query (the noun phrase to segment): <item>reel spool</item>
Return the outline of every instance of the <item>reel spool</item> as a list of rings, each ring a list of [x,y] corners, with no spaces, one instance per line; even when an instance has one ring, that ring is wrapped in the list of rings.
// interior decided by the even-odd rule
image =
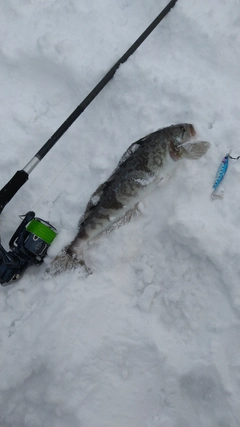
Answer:
[[[23,220],[13,235],[9,243],[10,250],[8,253],[0,243],[0,285],[5,286],[19,279],[28,266],[33,265],[41,265],[49,247],[57,234],[57,229],[48,222],[36,217],[34,212],[30,211],[25,215],[19,217]]]

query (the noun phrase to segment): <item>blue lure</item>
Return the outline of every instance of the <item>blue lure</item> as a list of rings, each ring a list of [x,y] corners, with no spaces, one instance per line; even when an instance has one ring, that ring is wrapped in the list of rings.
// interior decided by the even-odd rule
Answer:
[[[217,171],[216,177],[213,186],[213,193],[214,193],[223,179],[227,171],[228,168],[229,152],[223,159]]]

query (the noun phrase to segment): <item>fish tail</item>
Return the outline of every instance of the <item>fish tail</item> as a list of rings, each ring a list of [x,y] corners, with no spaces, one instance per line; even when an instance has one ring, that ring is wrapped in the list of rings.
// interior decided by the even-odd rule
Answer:
[[[54,259],[48,268],[46,269],[44,277],[47,278],[52,276],[56,276],[61,273],[67,271],[71,271],[79,268],[83,268],[83,271],[90,275],[91,271],[87,266],[84,259],[83,250],[81,246],[75,247],[76,243],[74,240],[70,245],[66,246]]]

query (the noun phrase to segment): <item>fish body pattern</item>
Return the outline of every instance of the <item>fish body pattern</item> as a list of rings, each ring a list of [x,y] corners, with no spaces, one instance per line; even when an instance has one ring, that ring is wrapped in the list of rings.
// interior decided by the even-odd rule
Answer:
[[[132,144],[123,155],[120,160],[118,165],[108,180],[101,184],[91,197],[84,213],[79,222],[77,235],[70,245],[61,252],[55,259],[50,267],[49,273],[56,274],[66,269],[73,268],[77,265],[84,265],[83,249],[86,244],[93,239],[109,229],[115,223],[128,214],[134,207],[141,200],[158,185],[161,180],[169,176],[176,166],[176,162],[183,158],[197,159],[206,153],[209,147],[209,143],[204,141],[198,142],[193,139],[196,134],[194,127],[190,124],[178,124],[161,129],[148,135]]]

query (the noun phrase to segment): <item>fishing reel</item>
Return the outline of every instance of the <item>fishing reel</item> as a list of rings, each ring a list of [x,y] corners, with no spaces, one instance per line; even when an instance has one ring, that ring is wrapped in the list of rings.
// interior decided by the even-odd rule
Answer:
[[[9,242],[10,251],[8,253],[0,243],[0,283],[2,286],[6,286],[19,279],[28,266],[33,265],[41,265],[50,245],[56,236],[58,231],[48,222],[36,217],[34,212],[30,211],[25,215],[20,216],[22,221]]]

